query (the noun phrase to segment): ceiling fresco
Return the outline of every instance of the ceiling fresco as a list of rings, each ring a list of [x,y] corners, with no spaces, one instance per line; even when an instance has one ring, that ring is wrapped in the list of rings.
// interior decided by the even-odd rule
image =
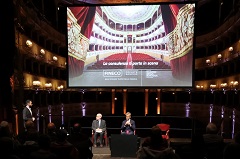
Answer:
[[[102,10],[107,14],[109,18],[116,22],[122,22],[130,23],[132,24],[144,21],[150,18],[155,13],[159,6],[160,5],[147,5],[127,6],[123,6],[119,5],[121,6],[106,6],[102,7]]]

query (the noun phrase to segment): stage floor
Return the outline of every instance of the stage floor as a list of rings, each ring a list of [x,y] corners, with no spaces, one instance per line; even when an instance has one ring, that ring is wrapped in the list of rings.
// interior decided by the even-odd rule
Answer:
[[[93,146],[92,150],[94,157],[93,155],[93,159],[135,159],[137,158],[127,157],[111,157],[111,151],[109,146],[107,146],[100,148],[101,147],[94,148]],[[170,146],[174,148],[175,147],[180,146],[186,144],[190,144],[191,142],[191,138],[170,138]],[[231,139],[224,139],[224,142],[227,143],[233,142],[233,140]]]
[[[107,147],[102,147],[101,149],[100,147],[94,148],[93,146],[92,150],[94,157],[93,155],[93,159],[135,159],[137,158],[127,157],[111,157],[111,151],[109,147],[110,146],[105,146]],[[191,139],[189,138],[170,138],[170,145],[172,142],[173,146],[185,144],[189,144],[191,141]]]

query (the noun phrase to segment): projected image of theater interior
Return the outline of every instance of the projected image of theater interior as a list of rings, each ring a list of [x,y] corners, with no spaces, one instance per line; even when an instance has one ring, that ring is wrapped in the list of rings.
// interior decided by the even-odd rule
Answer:
[[[67,13],[67,24],[68,66],[68,87],[162,87],[193,87],[193,73],[194,63],[193,59],[194,45],[194,29],[195,3],[187,3],[166,3],[144,4],[94,5],[68,6],[66,9]]]

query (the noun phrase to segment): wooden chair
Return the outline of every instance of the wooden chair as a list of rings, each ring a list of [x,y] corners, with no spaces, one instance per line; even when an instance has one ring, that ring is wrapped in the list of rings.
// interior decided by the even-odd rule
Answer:
[[[161,123],[156,125],[162,130],[163,134],[162,133],[162,138],[168,140],[169,138],[170,125],[169,124]]]
[[[107,133],[107,129],[104,133],[103,138],[103,145],[108,146],[108,140]],[[92,143],[94,143],[94,130],[92,130]],[[100,136],[98,136],[97,140],[100,140]]]

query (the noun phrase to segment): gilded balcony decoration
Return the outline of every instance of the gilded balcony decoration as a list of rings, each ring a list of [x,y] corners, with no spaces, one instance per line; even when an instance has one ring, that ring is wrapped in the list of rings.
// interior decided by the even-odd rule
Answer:
[[[238,81],[231,81],[230,83],[230,87],[233,88],[237,88],[238,86]]]
[[[52,88],[52,83],[45,83],[45,87],[48,88]]]
[[[190,81],[192,79],[188,77],[190,77],[192,72],[193,47],[194,35],[194,15],[195,5],[193,4],[188,4],[184,6],[180,8],[179,7],[178,13],[176,17],[176,22],[171,25],[175,25],[173,30],[169,33],[165,32],[167,33],[167,47],[169,55],[171,70],[172,68],[172,74],[174,78],[181,80],[186,80]]]
[[[214,84],[210,84],[210,88],[212,89],[216,88],[216,85]]]
[[[45,50],[43,49],[41,49],[40,52],[41,55],[45,55]]]
[[[96,11],[96,7],[88,7],[86,8],[82,7],[78,8],[70,7],[71,8],[67,8],[67,15],[68,43],[68,51],[69,73],[69,77],[74,77],[78,76],[82,74],[87,54],[87,51],[89,47],[89,39],[90,37],[93,24],[95,12]]]
[[[199,89],[203,89],[204,88],[203,85],[196,85],[196,88]]]
[[[59,59],[55,56],[53,56],[53,61],[57,61]]]
[[[26,44],[28,47],[32,47],[33,44],[32,43],[29,39],[28,41],[27,39]]]
[[[41,82],[38,80],[36,80],[32,82],[32,85],[36,87],[37,87],[41,86]]]
[[[228,86],[227,83],[222,83],[220,84],[221,88],[226,88]]]
[[[64,86],[62,85],[61,85],[57,87],[57,90],[63,90]]]
[[[238,81],[231,81],[231,85],[235,85],[234,86],[238,85]]]
[[[228,86],[228,84],[226,83],[221,83],[220,86],[224,94],[226,93]]]
[[[67,23],[68,31],[68,55],[73,57],[79,60],[85,61],[86,59],[87,53],[87,49],[89,46],[89,39],[86,38],[81,32],[81,27],[77,22],[77,20],[72,13],[70,9],[69,8],[67,13],[68,15]]]
[[[229,49],[229,52],[231,52],[233,51],[233,47],[229,47],[228,51]]]
[[[211,60],[210,62],[210,59],[207,59],[206,62],[206,64],[210,64]]]
[[[181,57],[187,54],[190,50],[194,49],[191,47],[193,47],[194,21],[194,11],[193,13],[194,8],[195,8],[193,4],[190,4],[185,6],[180,9],[177,17],[177,21],[181,23],[178,23],[173,31],[169,34],[168,35],[169,40],[167,45],[171,60],[177,58]]]

